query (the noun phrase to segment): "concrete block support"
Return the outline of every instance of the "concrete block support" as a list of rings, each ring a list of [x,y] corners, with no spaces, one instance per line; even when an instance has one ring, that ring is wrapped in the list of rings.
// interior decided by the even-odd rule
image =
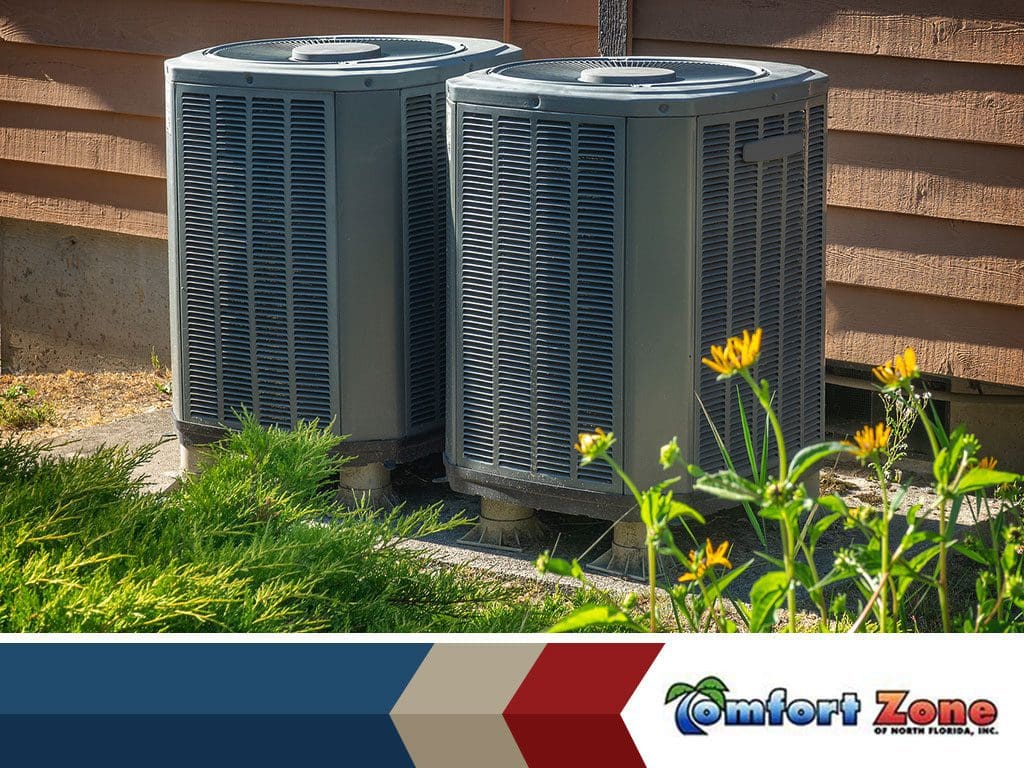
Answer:
[[[373,508],[391,509],[398,504],[399,500],[394,492],[391,481],[391,473],[381,462],[352,467],[344,467],[340,470],[339,483],[339,501],[347,506],[353,507],[363,505]]]
[[[197,474],[210,462],[210,452],[208,446],[198,445],[189,445],[179,442],[180,460],[179,466],[182,473]]]
[[[481,498],[479,521],[459,542],[484,548],[508,551],[522,551],[527,548],[542,545],[551,538],[550,530],[537,518],[536,509],[493,499]]]
[[[648,570],[646,540],[646,526],[641,522],[618,522],[613,527],[611,548],[587,565],[588,569],[605,574],[640,581],[646,581],[648,577]]]

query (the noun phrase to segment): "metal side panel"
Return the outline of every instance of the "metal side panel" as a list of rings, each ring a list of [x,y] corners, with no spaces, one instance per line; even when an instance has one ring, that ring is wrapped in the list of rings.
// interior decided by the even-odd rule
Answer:
[[[337,256],[334,120],[333,95],[311,92],[295,96],[286,92],[178,84],[174,92],[174,208],[168,217],[175,231],[177,311],[176,324],[180,357],[175,385],[180,389],[182,421],[203,425],[237,425],[236,412],[247,409],[263,424],[291,427],[300,419],[330,422],[340,410],[337,374]]]
[[[454,444],[447,449],[458,465],[512,478],[536,480],[550,485],[621,492],[621,483],[602,462],[580,468],[572,446],[578,433],[600,427],[622,433],[622,339],[623,211],[625,123],[621,118],[588,117],[460,104],[457,108],[455,152],[455,216],[453,335]]]
[[[402,91],[403,264],[404,286],[405,381],[407,430],[412,433],[441,427],[445,414],[445,369],[447,364],[445,339],[447,235],[448,231],[448,166],[445,135],[445,85],[441,84]]]
[[[338,93],[335,104],[338,129],[339,187],[343,203],[338,210],[341,325],[340,329],[342,400],[341,420],[344,432],[353,441],[393,439],[406,435],[403,259],[401,102],[400,91],[369,91],[365,93]]]
[[[776,407],[788,445],[792,450],[821,436],[823,406],[825,99],[821,97],[809,101],[783,104],[768,109],[699,118],[696,159],[698,172],[697,228],[698,259],[696,320],[699,354],[746,329],[763,328],[764,337],[756,377],[768,379],[776,394]],[[694,386],[738,467],[749,467],[736,394],[738,381],[718,382],[714,372],[702,365],[696,368]],[[696,405],[695,454],[701,467],[709,471],[724,467],[720,451],[700,405]],[[766,431],[764,415],[747,389],[740,385],[744,410],[758,453]],[[801,134],[799,144],[774,139]],[[776,456],[771,438],[769,456]]]
[[[623,312],[624,354],[624,468],[641,488],[653,485],[668,477],[658,464],[659,448],[676,435],[684,448],[693,428],[693,370],[695,355],[693,319],[695,258],[693,217],[695,178],[693,147],[697,120],[685,118],[629,118],[626,122],[628,167],[623,205],[625,212],[625,278]],[[684,450],[687,462],[694,458]]]

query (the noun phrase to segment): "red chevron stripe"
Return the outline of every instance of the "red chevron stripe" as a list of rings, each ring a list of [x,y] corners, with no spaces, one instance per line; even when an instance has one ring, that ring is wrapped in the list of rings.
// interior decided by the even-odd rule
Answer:
[[[504,711],[504,717],[529,768],[563,768],[568,765],[614,766],[618,768],[643,768],[644,763],[621,717],[621,712],[663,646],[659,643],[627,644],[577,644],[559,643],[546,646]]]

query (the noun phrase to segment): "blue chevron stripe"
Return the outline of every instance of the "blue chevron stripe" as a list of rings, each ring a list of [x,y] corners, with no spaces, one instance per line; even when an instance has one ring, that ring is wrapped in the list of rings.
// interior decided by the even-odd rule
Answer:
[[[86,714],[117,715],[311,715],[380,714],[385,719],[427,653],[430,644],[344,644],[322,643],[196,644],[5,643],[0,645],[0,715],[63,715]]]
[[[384,715],[259,715],[239,716],[141,715],[50,715],[32,716],[0,715],[0,734],[5,764],[44,766],[104,766],[108,768],[163,768],[192,768],[244,766],[250,768],[297,766],[373,766],[377,768],[413,768],[411,761],[389,718]]]

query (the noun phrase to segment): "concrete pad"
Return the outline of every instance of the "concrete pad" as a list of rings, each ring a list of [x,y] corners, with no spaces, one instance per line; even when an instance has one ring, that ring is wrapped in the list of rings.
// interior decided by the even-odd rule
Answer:
[[[88,453],[104,446],[124,445],[133,450],[151,444],[160,443],[151,459],[139,468],[137,475],[146,478],[146,489],[156,494],[173,489],[179,480],[179,449],[170,407],[154,409],[129,417],[112,422],[78,429],[56,439],[54,452],[66,456]]]

